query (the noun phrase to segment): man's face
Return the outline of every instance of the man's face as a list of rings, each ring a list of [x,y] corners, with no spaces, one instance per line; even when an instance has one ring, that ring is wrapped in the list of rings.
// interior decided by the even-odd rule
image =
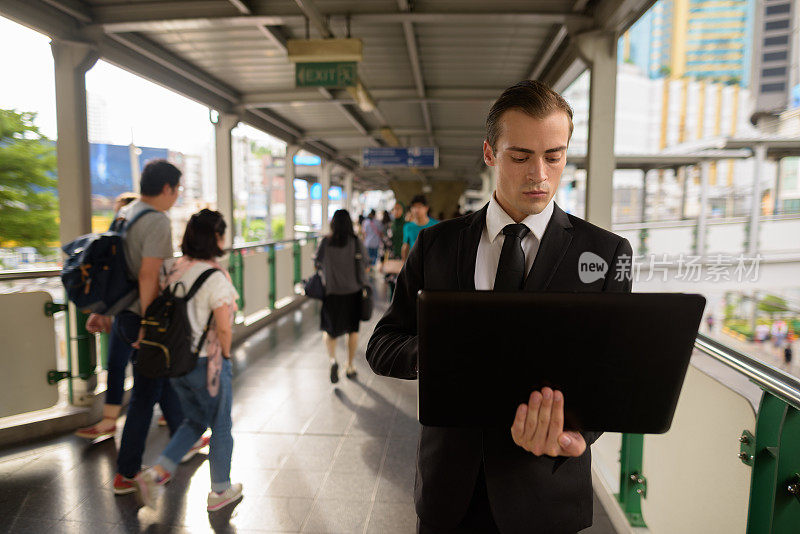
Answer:
[[[529,215],[541,213],[557,191],[566,162],[566,152],[569,140],[569,119],[566,113],[557,111],[542,119],[536,119],[517,109],[512,109],[503,113],[500,118],[501,130],[494,153],[488,142],[484,142],[484,159],[487,165],[497,167],[496,199],[501,206],[515,221],[519,222]]]
[[[427,215],[428,207],[421,203],[415,203],[410,206],[410,210],[412,214],[415,219],[423,219]]]
[[[173,187],[166,183],[163,191],[169,203],[170,209],[176,203],[179,196],[183,189],[183,186],[179,184]]]
[[[403,213],[403,209],[401,205],[399,204],[395,204],[392,211],[393,215],[395,219],[401,217]]]

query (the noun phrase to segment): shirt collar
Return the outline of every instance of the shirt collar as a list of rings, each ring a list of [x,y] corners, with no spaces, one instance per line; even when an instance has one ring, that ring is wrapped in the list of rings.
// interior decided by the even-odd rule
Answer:
[[[514,224],[515,222],[503,209],[499,204],[493,194],[488,207],[486,217],[486,227],[490,241],[494,241],[501,233],[504,227],[509,224]],[[538,214],[532,214],[525,218],[521,223],[527,227],[540,242],[542,237],[554,211],[554,199],[551,199],[547,206]]]

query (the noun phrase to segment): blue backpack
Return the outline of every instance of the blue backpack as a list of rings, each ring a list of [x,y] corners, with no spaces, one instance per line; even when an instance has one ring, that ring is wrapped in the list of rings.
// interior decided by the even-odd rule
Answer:
[[[146,213],[157,211],[152,209],[145,209],[128,221],[121,217],[114,221],[108,231],[100,234],[87,234],[61,247],[67,256],[61,272],[61,278],[67,297],[81,312],[114,315],[131,305],[138,297],[138,280],[129,272],[124,253],[124,236],[133,224]]]

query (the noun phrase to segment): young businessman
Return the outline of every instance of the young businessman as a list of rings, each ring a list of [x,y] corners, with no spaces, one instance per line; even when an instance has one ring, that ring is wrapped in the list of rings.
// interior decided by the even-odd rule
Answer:
[[[566,213],[552,201],[566,163],[566,152],[572,132],[572,109],[562,97],[538,81],[523,81],[507,89],[492,107],[486,121],[487,133],[483,148],[485,164],[497,168],[497,187],[490,202],[477,213],[437,224],[421,231],[399,276],[393,302],[368,341],[367,358],[375,373],[405,379],[417,378],[417,325],[416,296],[419,289],[529,291],[630,291],[630,277],[622,258],[631,258],[631,248],[627,240]],[[506,533],[574,533],[592,524],[591,446],[600,433],[563,431],[563,396],[560,392],[546,388],[531,393],[529,401],[508,416],[513,425],[508,429],[422,427],[418,452],[415,498],[419,533],[501,532]],[[589,251],[606,260],[609,275],[589,283],[581,282],[578,269],[580,254]],[[531,357],[559,358],[558,354],[538,354],[535,335],[530,338]]]

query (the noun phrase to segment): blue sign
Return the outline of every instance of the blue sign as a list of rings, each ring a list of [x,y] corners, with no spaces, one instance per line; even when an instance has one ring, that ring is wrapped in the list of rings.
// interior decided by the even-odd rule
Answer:
[[[363,149],[363,154],[362,167],[405,167],[438,168],[438,151],[437,147],[369,147]]]
[[[92,190],[92,194],[112,199],[122,193],[131,191],[133,187],[133,180],[131,174],[131,166],[130,151],[129,146],[94,143],[90,143],[90,167]],[[140,152],[138,158],[139,167],[141,172],[147,162],[153,159],[168,159],[168,150],[164,148],[142,147],[137,147]]]
[[[791,93],[791,102],[790,109],[794,109],[800,107],[800,84],[793,86]]]
[[[321,199],[322,193],[322,188],[321,184],[317,182],[317,183],[312,184],[310,188],[310,195],[311,199],[316,200],[317,200]]]
[[[310,196],[312,200],[320,200],[322,196],[322,187],[320,183],[316,182],[311,185],[310,190]],[[340,200],[342,197],[342,188],[338,186],[331,186],[329,190],[329,200]]]
[[[296,154],[293,158],[293,164],[300,166],[316,166],[321,164],[321,157],[311,154]]]

